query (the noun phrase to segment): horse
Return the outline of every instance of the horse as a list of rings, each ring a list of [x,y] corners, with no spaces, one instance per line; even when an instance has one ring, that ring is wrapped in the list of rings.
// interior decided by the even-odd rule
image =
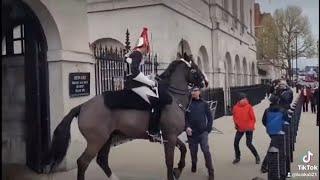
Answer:
[[[47,157],[46,164],[50,166],[51,170],[61,162],[66,154],[70,139],[70,126],[74,117],[78,117],[78,126],[81,133],[87,142],[86,149],[77,160],[77,180],[85,180],[85,172],[90,162],[97,156],[96,160],[98,165],[102,168],[107,177],[113,179],[118,179],[112,172],[109,166],[108,159],[109,153],[112,143],[112,139],[116,136],[120,134],[130,139],[148,139],[147,133],[150,114],[147,110],[125,109],[111,109],[104,105],[104,99],[102,95],[97,95],[86,102],[73,108],[63,119],[54,131],[53,137],[49,153]],[[160,125],[163,136],[166,142],[164,143],[165,159],[167,170],[167,180],[173,180],[179,177],[185,165],[185,158],[187,150],[185,144],[177,137],[184,131],[185,121],[185,113],[190,99],[188,86],[192,84],[199,86],[205,81],[205,76],[193,61],[192,56],[184,55],[183,58],[178,59],[171,62],[166,70],[159,76],[162,82],[168,83],[167,92],[172,98],[172,103],[164,106],[161,112]],[[181,153],[180,160],[177,168],[174,168],[174,150],[177,145]]]

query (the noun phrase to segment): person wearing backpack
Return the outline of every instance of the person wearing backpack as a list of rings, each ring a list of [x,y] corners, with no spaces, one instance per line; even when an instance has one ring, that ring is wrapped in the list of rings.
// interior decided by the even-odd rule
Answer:
[[[240,159],[240,155],[241,155],[239,147],[239,143],[243,135],[246,134],[246,144],[247,146],[255,157],[256,161],[256,165],[260,163],[260,158],[255,148],[252,143],[253,136],[253,132],[255,129],[255,124],[256,120],[252,105],[251,105],[246,97],[246,94],[242,93],[239,93],[239,100],[235,106],[233,108],[233,118],[236,130],[237,130],[234,141],[235,157],[233,164],[239,163]]]
[[[263,125],[266,127],[266,131],[269,136],[271,139],[281,131],[283,130],[283,126],[285,121],[289,121],[288,120],[287,110],[280,103],[281,99],[278,95],[272,94],[269,99],[270,103],[270,105],[264,112],[262,120]],[[262,173],[266,173],[268,170],[268,153],[267,153],[262,163],[261,170]],[[273,146],[271,141],[269,147]]]

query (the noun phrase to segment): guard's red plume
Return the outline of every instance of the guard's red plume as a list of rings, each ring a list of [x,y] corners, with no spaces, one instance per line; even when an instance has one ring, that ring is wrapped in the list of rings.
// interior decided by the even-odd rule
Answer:
[[[145,27],[144,27],[142,32],[138,40],[136,47],[134,49],[138,48],[139,47],[146,47],[147,49],[147,53],[151,52],[150,51],[150,46],[148,36],[148,29]]]

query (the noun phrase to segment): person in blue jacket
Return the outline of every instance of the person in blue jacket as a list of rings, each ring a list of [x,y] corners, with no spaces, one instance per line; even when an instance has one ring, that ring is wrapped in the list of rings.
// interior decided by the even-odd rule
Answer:
[[[191,93],[192,97],[192,101],[189,108],[190,111],[186,113],[186,131],[188,138],[188,142],[191,155],[192,165],[191,171],[196,172],[198,145],[200,144],[201,149],[204,155],[205,162],[206,168],[207,166],[209,176],[209,180],[214,180],[214,172],[212,160],[208,142],[208,135],[212,130],[213,119],[210,110],[209,106],[207,102],[200,98],[200,90],[198,87],[194,87]]]
[[[282,104],[280,104],[281,99],[282,98],[277,95],[273,94],[269,97],[270,105],[265,111],[263,115],[262,122],[263,124],[266,128],[267,133],[271,139],[281,131],[283,130],[284,123],[285,121],[289,121],[287,111],[285,107],[284,108]],[[262,173],[266,173],[268,170],[268,165],[267,167],[268,161],[268,152],[262,163],[261,170]],[[272,141],[271,142],[269,147],[273,146]]]

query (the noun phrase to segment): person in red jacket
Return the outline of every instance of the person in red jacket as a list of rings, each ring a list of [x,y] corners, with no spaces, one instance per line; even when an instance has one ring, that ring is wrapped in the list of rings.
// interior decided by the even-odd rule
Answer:
[[[240,155],[241,155],[239,147],[239,143],[243,135],[246,134],[246,144],[255,157],[256,161],[256,165],[260,163],[260,158],[255,148],[252,143],[253,133],[255,129],[255,124],[256,120],[253,108],[249,102],[246,97],[246,94],[243,93],[239,93],[239,100],[235,106],[234,104],[233,111],[233,118],[235,126],[236,132],[234,141],[235,157],[233,164],[239,163],[240,159]]]

